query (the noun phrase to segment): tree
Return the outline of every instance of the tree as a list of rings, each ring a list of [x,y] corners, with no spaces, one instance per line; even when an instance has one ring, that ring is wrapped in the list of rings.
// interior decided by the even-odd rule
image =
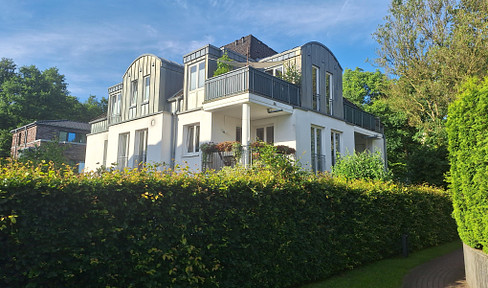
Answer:
[[[380,98],[384,93],[387,82],[386,76],[378,70],[374,72],[367,72],[357,66],[355,70],[347,69],[344,71],[343,80],[343,95],[349,100],[360,107],[372,104],[375,100]]]
[[[76,97],[70,95],[67,86],[64,75],[60,74],[58,69],[54,67],[41,71],[36,66],[23,66],[18,69],[12,59],[3,58],[0,62],[0,157],[7,157],[10,155],[11,137],[10,130],[37,120],[65,119],[69,120],[86,122],[92,119],[106,111],[107,102],[106,97],[99,101],[92,94],[85,103],[80,103]]]
[[[287,81],[296,85],[300,85],[301,81],[301,74],[299,69],[298,69],[294,63],[287,63],[289,64],[285,64],[285,72],[280,76],[283,80]]]
[[[483,0],[408,0],[404,1],[394,0],[385,19],[385,24],[381,25],[374,34],[379,46],[377,63],[393,76],[388,91],[390,103],[407,115],[410,124],[418,128],[417,137],[435,147],[446,146],[445,124],[447,117],[447,107],[455,98],[456,92],[465,78],[474,75],[486,76],[488,69],[488,39],[486,35],[488,31],[488,4]]]
[[[225,53],[217,60],[217,69],[215,70],[213,75],[214,77],[231,71],[233,70],[233,66],[230,64],[232,61],[228,55],[227,52],[223,52]]]
[[[343,95],[349,100],[371,114],[378,116],[384,127],[384,132],[386,140],[388,167],[392,173],[395,180],[408,183],[427,183],[439,186],[445,186],[444,175],[448,168],[446,149],[437,149],[429,147],[416,140],[417,130],[408,123],[408,118],[405,112],[397,109],[391,104],[388,92],[389,83],[391,80],[378,70],[374,72],[364,71],[357,67],[356,70],[346,69],[343,76]]]

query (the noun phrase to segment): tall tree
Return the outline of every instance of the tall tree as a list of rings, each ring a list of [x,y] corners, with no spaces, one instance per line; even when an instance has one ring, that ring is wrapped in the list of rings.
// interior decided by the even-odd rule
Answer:
[[[374,34],[379,46],[377,63],[393,78],[388,92],[391,104],[405,112],[411,125],[417,127],[419,140],[426,142],[433,146],[445,146],[446,133],[444,129],[447,116],[447,107],[455,98],[456,92],[460,85],[466,77],[474,75],[485,76],[488,71],[488,5],[485,0],[393,0],[388,14],[385,19],[385,24],[381,25]]]
[[[101,114],[106,110],[107,101],[104,97],[99,101],[92,94],[85,103],[80,103],[76,97],[70,95],[67,86],[64,75],[60,74],[57,68],[49,68],[43,71],[34,66],[23,66],[18,69],[12,59],[3,58],[0,62],[0,157],[8,157],[10,153],[11,139],[10,130],[37,120],[59,120],[63,119],[86,122]]]

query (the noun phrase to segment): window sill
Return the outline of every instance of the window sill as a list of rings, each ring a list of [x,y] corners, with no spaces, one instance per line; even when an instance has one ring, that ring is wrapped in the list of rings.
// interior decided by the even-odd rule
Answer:
[[[200,155],[200,153],[198,152],[194,152],[190,153],[188,152],[184,154],[183,157],[184,158],[192,158],[199,157]]]

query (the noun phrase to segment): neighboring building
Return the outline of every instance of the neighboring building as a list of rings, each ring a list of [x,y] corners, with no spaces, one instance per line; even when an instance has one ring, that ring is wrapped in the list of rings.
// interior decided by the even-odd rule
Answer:
[[[136,167],[142,162],[154,162],[189,166],[193,170],[200,170],[202,164],[200,144],[209,142],[240,141],[247,149],[247,144],[258,139],[277,145],[286,145],[297,150],[296,156],[304,167],[318,171],[330,170],[338,156],[364,150],[385,152],[385,139],[379,119],[344,99],[342,93],[342,68],[332,52],[320,42],[311,42],[278,54],[253,36],[249,35],[219,48],[209,44],[184,56],[182,66],[151,55],[143,55],[131,65],[124,76],[124,82],[109,89],[109,116],[92,122],[92,133],[88,135],[86,168],[93,170],[102,165],[108,166],[115,162],[119,168]],[[234,70],[212,78],[217,66],[217,60],[226,52],[233,61]],[[300,82],[295,85],[281,79],[288,69],[294,69],[301,74]],[[171,89],[160,83],[172,83]],[[143,108],[144,103],[149,103],[151,109]],[[153,94],[158,95],[157,100],[151,100]],[[149,91],[149,102],[147,94],[136,91]],[[161,69],[149,69],[155,65]],[[244,165],[248,158],[243,157]],[[145,63],[139,63],[143,57]]]
[[[66,120],[45,120],[34,122],[10,131],[13,135],[12,136],[11,157],[17,160],[24,150],[43,145],[43,143],[57,141],[62,144],[67,146],[64,155],[69,162],[65,164],[75,165],[78,164],[80,171],[84,167],[86,148],[86,134],[90,132],[90,125],[87,123],[83,123]]]

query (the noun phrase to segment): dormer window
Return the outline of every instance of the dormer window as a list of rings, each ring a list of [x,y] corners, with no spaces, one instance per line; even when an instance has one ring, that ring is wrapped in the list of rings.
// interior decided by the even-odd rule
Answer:
[[[143,99],[143,103],[147,102],[149,101],[150,87],[150,76],[146,76],[145,78],[144,76],[144,88]]]
[[[204,86],[205,78],[205,62],[203,61],[201,62],[191,66],[190,67],[189,83],[190,91],[196,89],[201,88]]]
[[[137,80],[131,82],[131,91],[130,106],[135,106],[137,102],[138,90],[138,85]]]

